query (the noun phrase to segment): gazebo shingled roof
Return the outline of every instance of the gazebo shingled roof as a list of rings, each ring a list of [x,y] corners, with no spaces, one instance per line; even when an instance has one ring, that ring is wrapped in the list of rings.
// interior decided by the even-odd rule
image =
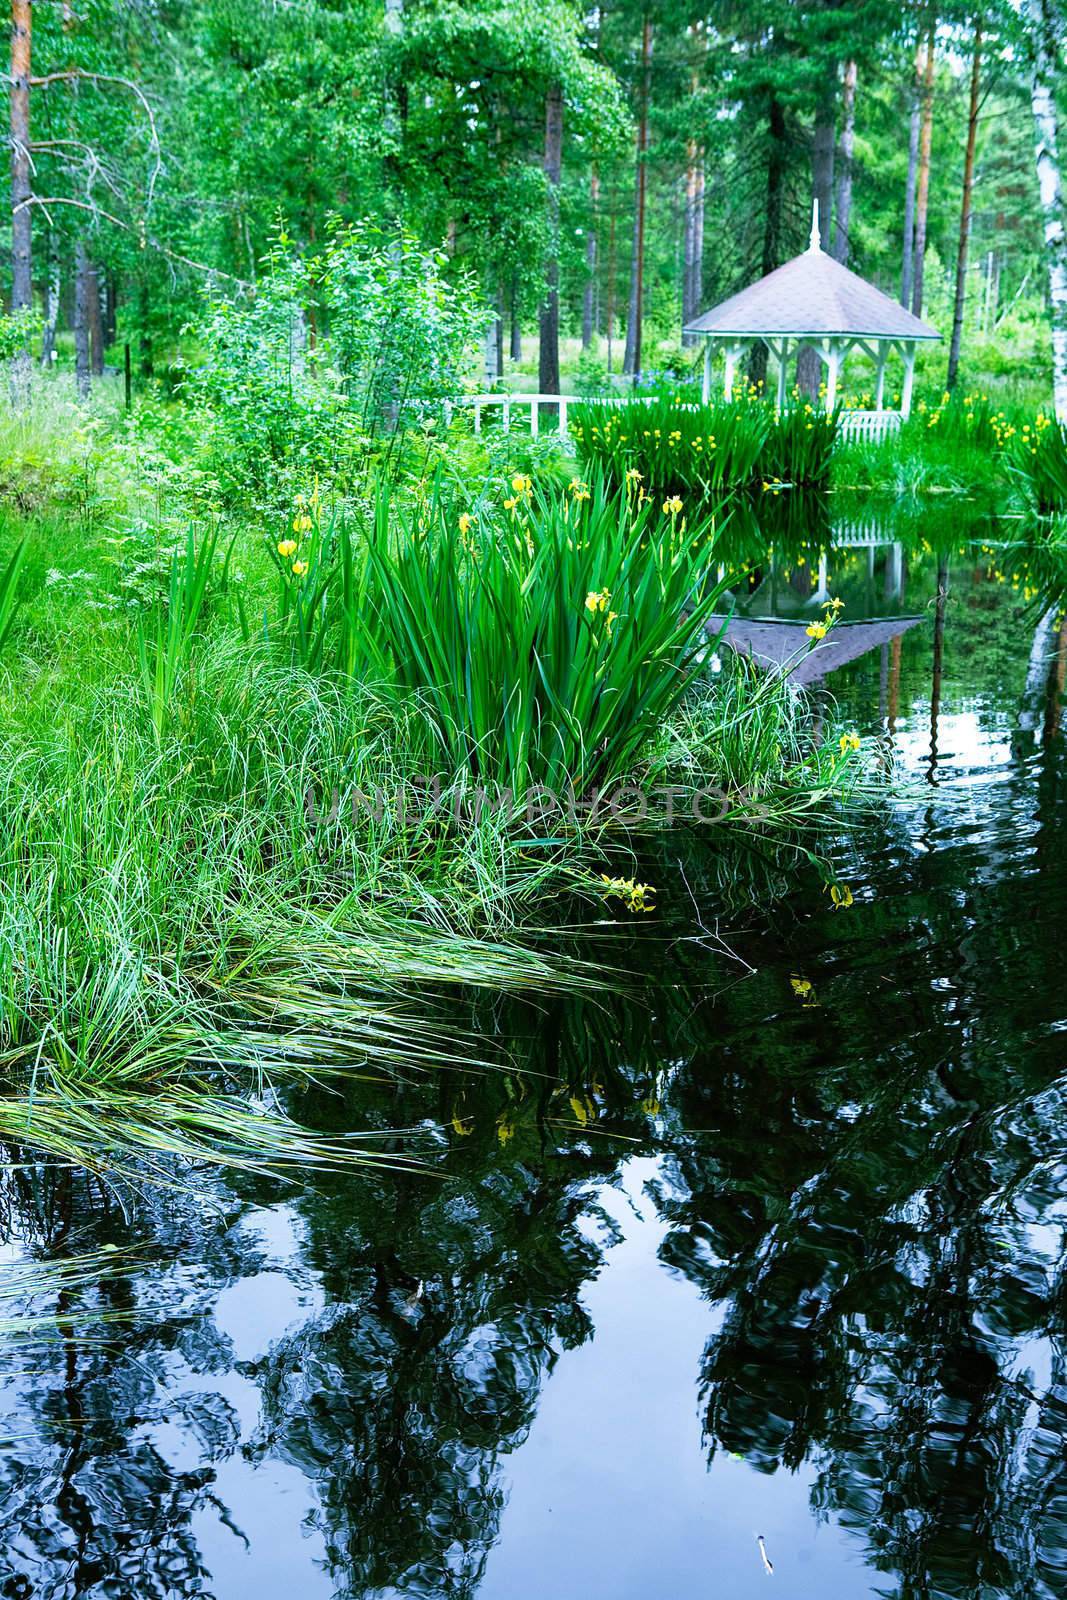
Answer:
[[[810,249],[690,322],[683,331],[690,333],[748,336],[863,337],[884,340],[931,341],[941,339],[938,331],[820,249]]]
[[[905,366],[900,415],[909,414],[917,345],[941,339],[938,331],[822,250],[816,201],[808,250],[685,325],[684,334],[705,338],[704,399],[710,398],[712,345],[722,343],[726,352],[726,392],[731,394],[736,361],[753,341],[764,341],[778,360],[778,403],[785,404],[785,373],[791,345],[814,348],[827,368],[827,406],[834,408],[839,372],[848,349],[856,345],[876,361],[877,412],[882,413],[886,358],[893,347],[899,350]]]

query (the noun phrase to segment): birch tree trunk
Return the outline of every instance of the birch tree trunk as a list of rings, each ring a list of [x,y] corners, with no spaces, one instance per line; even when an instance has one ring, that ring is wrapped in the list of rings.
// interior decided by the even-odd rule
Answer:
[[[44,322],[42,335],[41,366],[47,370],[51,367],[59,318],[61,285],[58,240],[55,230],[49,230],[47,258],[48,263],[45,293]]]
[[[981,17],[976,17],[975,24],[968,121],[962,193],[960,225],[956,271],[953,324],[949,352],[946,387],[950,391],[956,386],[959,367],[962,331],[966,298],[966,280],[972,219],[976,140],[980,104],[982,29]]]
[[[682,296],[682,315],[683,327],[699,315],[703,280],[703,232],[705,177],[704,168],[705,150],[699,140],[692,133],[687,141],[686,194]],[[704,30],[695,23],[688,29],[698,53],[690,78],[690,94],[695,107],[700,89],[703,58],[707,45]],[[682,345],[693,345],[699,336],[683,334]],[[693,111],[693,120],[697,120],[697,111]]]
[[[922,94],[921,87],[924,74],[924,45],[921,39],[916,50],[915,71],[912,86],[909,131],[909,146],[904,211],[900,303],[907,308],[911,306],[914,263],[916,196],[919,152]]]
[[[916,211],[912,300],[912,311],[917,317],[922,315],[923,287],[932,138],[934,89],[936,18],[932,18],[927,33],[922,105]]]
[[[1031,102],[1035,129],[1037,173],[1045,239],[1045,261],[1051,310],[1054,402],[1058,420],[1067,422],[1067,237],[1064,226],[1062,182],[1058,146],[1058,121],[1054,92],[1058,53],[1057,20],[1050,0],[1024,0],[1023,10],[1031,36],[1032,58]]]
[[[591,220],[586,243],[586,281],[583,298],[582,335],[582,350],[590,349],[595,328],[596,292],[596,279],[598,259],[599,189],[599,174],[594,170],[591,175],[590,190]]]
[[[637,128],[634,223],[632,249],[630,292],[623,371],[638,376],[641,370],[642,346],[643,290],[648,134],[652,40],[652,23],[645,17],[642,38],[642,63],[639,118]]]
[[[563,100],[562,85],[556,82],[546,94],[544,168],[548,189],[550,253],[546,268],[546,293],[542,301],[539,318],[539,393],[558,394],[560,387],[559,348],[559,192],[562,164]]]
[[[83,242],[78,240],[75,250],[75,285],[74,330],[76,383],[79,397],[88,398],[91,387],[90,339],[90,322],[91,302],[95,297],[95,286],[91,279],[88,256]]]
[[[31,219],[30,92],[32,20],[30,0],[13,0],[12,12],[10,64],[10,109],[12,240],[12,311],[28,310],[32,304],[32,230]]]
[[[27,311],[32,307],[32,227],[31,218],[30,89],[32,20],[30,0],[12,0],[10,64],[10,109],[9,126],[11,150],[12,312]],[[15,405],[26,404],[29,397],[30,359],[28,344],[14,359],[12,375],[12,400]]]
[[[683,327],[699,315],[702,287],[703,268],[702,259],[703,237],[704,181],[703,149],[691,138],[687,146],[686,195],[682,297],[682,313]],[[698,335],[683,335],[683,345],[691,345],[696,342]]]
[[[833,235],[833,255],[840,263],[847,263],[849,251],[849,232],[852,197],[855,118],[855,101],[857,82],[857,62],[853,59],[846,64],[843,82],[842,111],[842,125],[837,154],[836,196]]]

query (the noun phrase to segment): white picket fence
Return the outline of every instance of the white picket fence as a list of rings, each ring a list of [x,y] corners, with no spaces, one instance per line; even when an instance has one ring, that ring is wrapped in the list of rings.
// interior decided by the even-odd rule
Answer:
[[[899,411],[887,410],[853,410],[841,412],[838,437],[847,440],[861,439],[879,441],[900,430],[902,416]]]
[[[580,403],[579,397],[554,394],[491,392],[457,397],[445,405],[445,420],[450,422],[456,409],[471,410],[474,434],[481,434],[484,421],[495,422],[494,411],[499,410],[503,432],[510,433],[513,414],[528,414],[530,434],[536,436],[542,432],[542,407],[554,410],[555,416],[549,419],[548,431],[565,440],[568,436],[568,411],[571,404]],[[899,430],[902,418],[898,410],[853,410],[841,412],[839,436],[844,439],[880,440]],[[613,402],[620,405],[628,403],[628,397],[620,397]]]
[[[503,432],[510,433],[513,412],[529,412],[529,432],[536,436],[540,431],[540,411],[542,406],[556,408],[556,417],[550,431],[558,433],[560,438],[566,438],[568,433],[567,424],[568,406],[578,397],[554,394],[494,392],[472,395],[463,395],[445,404],[445,419],[450,423],[454,409],[468,408],[473,410],[473,430],[475,434],[481,434],[484,414],[488,412],[491,421],[493,408],[501,408]]]

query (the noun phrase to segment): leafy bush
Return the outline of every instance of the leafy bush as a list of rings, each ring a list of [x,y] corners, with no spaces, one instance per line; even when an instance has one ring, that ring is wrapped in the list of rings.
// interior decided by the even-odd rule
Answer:
[[[276,253],[252,294],[212,301],[200,333],[204,356],[188,382],[192,397],[209,407],[208,460],[227,498],[265,494],[270,499],[289,498],[292,485],[328,472],[344,481],[359,458],[359,421],[321,347],[308,349],[306,277],[302,268]]]
[[[442,400],[460,389],[466,352],[487,316],[470,280],[447,281],[443,253],[422,251],[406,233],[387,234],[371,223],[334,227],[323,253],[305,262],[292,256],[285,234],[279,236],[254,291],[212,301],[200,334],[204,360],[189,376],[188,389],[211,413],[209,457],[225,495],[260,494],[273,503],[290,501],[297,488],[318,476],[347,488],[352,482],[377,434],[391,434],[400,422],[440,412]]]
[[[470,273],[447,278],[448,258],[444,251],[425,250],[404,230],[388,233],[370,221],[349,225],[333,224],[326,250],[309,264],[310,289],[327,331],[330,356],[366,432],[392,428],[406,409],[421,416],[460,391],[471,345],[482,335],[491,316]]]

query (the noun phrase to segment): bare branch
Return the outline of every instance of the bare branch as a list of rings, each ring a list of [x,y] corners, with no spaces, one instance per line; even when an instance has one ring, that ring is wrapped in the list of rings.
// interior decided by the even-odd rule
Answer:
[[[105,84],[118,85],[128,90],[139,102],[147,119],[150,131],[149,154],[153,159],[147,186],[145,208],[147,214],[153,202],[155,186],[161,170],[161,149],[155,118],[149,100],[140,86],[131,80],[117,75],[103,74],[80,68],[72,68],[30,78],[29,83],[30,88],[43,88],[59,82],[87,81],[96,85]]]
[[[122,230],[137,235],[143,248],[151,248],[166,258],[213,277],[223,278],[243,288],[253,287],[249,282],[223,270],[197,261],[167,247],[153,237],[145,234],[144,230],[129,223],[91,202],[83,201],[66,196],[45,197],[33,195],[13,208],[13,214],[31,206],[38,206],[44,209],[53,206],[65,205],[88,212],[95,217],[104,219]]]

